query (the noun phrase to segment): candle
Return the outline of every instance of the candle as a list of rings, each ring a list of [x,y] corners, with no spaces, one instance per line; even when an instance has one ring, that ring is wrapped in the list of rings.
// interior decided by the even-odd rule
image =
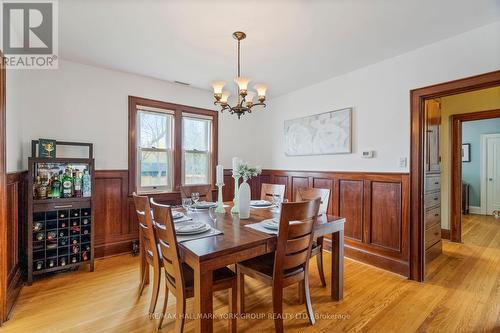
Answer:
[[[240,164],[241,162],[241,160],[237,157],[233,157],[232,162],[233,175],[235,175],[236,171],[236,170]]]
[[[216,168],[216,184],[222,184],[224,183],[223,172],[223,165],[217,165]]]

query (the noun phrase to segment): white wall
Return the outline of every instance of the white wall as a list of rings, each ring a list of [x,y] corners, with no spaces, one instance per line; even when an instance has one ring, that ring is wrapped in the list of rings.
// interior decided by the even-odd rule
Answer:
[[[384,61],[282,96],[271,100],[266,111],[254,113],[254,125],[262,135],[255,136],[259,148],[257,158],[265,168],[300,170],[370,171],[407,172],[409,167],[399,168],[399,157],[410,157],[410,90],[421,87],[500,69],[500,21]],[[284,152],[283,132],[284,120],[340,109],[353,106],[353,154],[341,155],[297,157],[285,157]],[[361,150],[376,150],[376,157],[372,159],[364,159],[360,157]]]
[[[130,95],[204,108],[215,109],[210,92],[141,76],[60,60],[60,68],[56,70],[36,70],[26,71],[12,70],[8,72],[7,82],[8,138],[8,170],[13,171],[26,169],[31,139],[52,138],[63,141],[77,141],[94,142],[96,169],[128,169],[128,96]],[[238,155],[245,159],[253,160],[255,155],[250,148],[249,140],[250,130],[243,121],[237,121],[236,117],[225,113],[220,115],[219,130],[219,161],[229,168],[233,156]]]

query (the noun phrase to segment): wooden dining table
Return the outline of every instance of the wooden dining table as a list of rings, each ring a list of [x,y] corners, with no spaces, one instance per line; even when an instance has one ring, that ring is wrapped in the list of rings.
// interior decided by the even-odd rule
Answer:
[[[215,221],[210,217],[207,210],[198,210],[187,213],[193,220],[206,222],[216,229],[221,230],[222,234],[182,242],[179,244],[181,259],[194,270],[194,295],[196,319],[196,332],[205,333],[213,333],[213,306],[212,271],[221,268],[249,259],[275,251],[277,235],[265,233],[244,226],[248,224],[258,223],[263,220],[276,217],[280,214],[272,209],[251,209],[250,219],[240,219],[238,214],[230,214],[230,208],[226,208],[226,214],[217,214]],[[323,214],[318,217],[314,232],[315,237],[331,235],[332,246],[331,261],[331,298],[337,302],[343,298],[344,252],[344,228],[345,218]],[[147,264],[141,264],[141,270],[149,269]],[[141,263],[145,262],[144,258],[141,258]]]

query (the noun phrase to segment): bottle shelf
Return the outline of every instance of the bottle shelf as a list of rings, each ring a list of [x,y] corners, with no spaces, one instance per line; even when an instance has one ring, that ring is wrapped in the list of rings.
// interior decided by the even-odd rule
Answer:
[[[63,204],[71,202],[89,202],[91,201],[91,197],[72,197],[70,198],[57,198],[37,199],[33,199],[33,203],[36,204]]]

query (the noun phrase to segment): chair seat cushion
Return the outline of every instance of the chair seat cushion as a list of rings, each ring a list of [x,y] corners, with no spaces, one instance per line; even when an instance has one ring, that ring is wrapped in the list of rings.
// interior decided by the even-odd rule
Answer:
[[[275,255],[274,253],[270,253],[238,263],[238,266],[242,266],[245,268],[253,270],[272,279],[273,275]],[[294,275],[303,271],[303,267],[298,267],[296,268],[292,268],[285,271],[284,278],[289,276]]]

